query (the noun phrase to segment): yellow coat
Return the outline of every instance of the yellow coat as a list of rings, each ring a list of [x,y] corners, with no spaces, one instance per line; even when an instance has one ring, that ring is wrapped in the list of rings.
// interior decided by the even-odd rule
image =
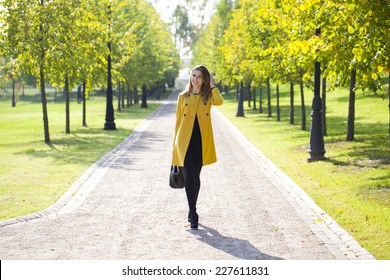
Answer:
[[[211,106],[214,105],[218,106],[223,104],[223,99],[218,89],[219,88],[213,88],[210,96],[208,102],[204,102],[202,95],[195,95],[185,96],[183,92],[179,94],[176,111],[176,121],[174,141],[173,150],[172,165],[177,166],[184,166],[184,161],[191,137],[196,114],[197,116],[201,133],[202,143],[202,153],[203,165],[207,165],[217,161],[216,156],[214,140],[210,114]]]

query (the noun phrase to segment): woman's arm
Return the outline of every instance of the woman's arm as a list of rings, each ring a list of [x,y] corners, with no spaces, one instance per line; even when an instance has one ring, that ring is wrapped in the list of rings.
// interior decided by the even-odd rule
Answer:
[[[222,105],[223,103],[223,98],[218,88],[214,87],[213,89],[212,87],[212,93],[210,97],[211,99],[211,104],[217,106]]]
[[[181,119],[181,94],[179,93],[177,102],[176,113],[176,117],[175,132],[173,144],[175,143],[175,139],[180,125]]]

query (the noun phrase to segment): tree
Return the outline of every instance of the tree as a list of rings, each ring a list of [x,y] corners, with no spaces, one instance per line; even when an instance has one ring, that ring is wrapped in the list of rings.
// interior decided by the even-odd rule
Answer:
[[[390,71],[390,31],[390,17],[390,7],[387,2],[382,0],[366,1],[284,0],[269,0],[265,1],[249,0],[235,1],[234,8],[227,9],[228,1],[220,1],[218,8],[221,7],[227,16],[222,17],[219,9],[206,28],[194,50],[196,60],[210,61],[219,79],[232,86],[240,81],[251,80],[254,85],[262,85],[268,79],[275,83],[292,83],[300,85],[302,118],[302,130],[306,129],[306,118],[304,94],[304,87],[313,88],[314,61],[321,63],[323,79],[323,94],[325,98],[325,90],[350,84],[351,90],[349,121],[350,129],[354,124],[354,94],[359,89],[380,92],[385,95],[382,78]],[[322,33],[318,36],[313,36],[313,31],[321,27]],[[225,25],[221,23],[226,23],[220,18],[230,18]],[[351,78],[351,74],[356,71],[356,79]],[[219,33],[218,26],[224,26]]]
[[[350,82],[349,102],[348,111],[348,122],[347,135],[346,140],[349,141],[353,141],[354,139],[354,127],[355,113],[355,97],[356,77],[356,70],[352,68],[351,72],[350,77],[351,75]]]
[[[3,52],[17,61],[18,68],[26,73],[37,77],[41,92],[42,112],[43,116],[44,136],[45,143],[50,144],[51,142],[50,138],[45,85],[47,72],[50,68],[50,61],[53,55],[53,51],[60,47],[59,41],[57,43],[56,16],[58,13],[56,5],[52,1],[38,0],[40,1],[17,0],[2,0],[1,3],[4,8],[1,12],[4,20],[2,31]]]
[[[69,98],[69,89],[77,84],[83,84],[84,97],[96,85],[102,85],[106,76],[108,86],[111,81],[111,76],[122,84],[126,81],[127,87],[142,85],[149,86],[167,78],[171,80],[178,72],[178,55],[167,26],[161,20],[147,0],[107,0],[103,1],[91,0],[62,0],[54,1],[0,0],[0,4],[5,8],[0,10],[0,41],[3,46],[2,55],[12,58],[15,63],[15,73],[31,74],[38,78],[38,84],[41,89],[45,142],[50,144],[50,138],[45,87],[45,83],[49,82],[57,86],[65,87],[67,95],[66,102],[66,132],[70,133]],[[86,98],[83,98],[83,125],[86,125],[85,116]],[[108,71],[111,66],[111,57],[113,62],[112,71]],[[114,121],[110,119],[108,127]]]
[[[179,54],[183,48],[188,47],[191,45],[191,35],[193,31],[193,27],[190,22],[189,18],[188,11],[184,6],[178,5],[175,9],[173,15],[173,23],[175,27],[175,32],[174,36],[175,40],[175,44],[179,49]]]
[[[159,17],[159,16],[147,1],[128,1],[125,5],[121,6],[116,13],[115,18],[122,18],[122,23],[114,25],[116,43],[113,50],[114,68],[114,79],[127,86],[128,89],[133,88],[134,103],[138,103],[137,97],[138,87],[154,85],[158,81],[165,81],[166,77],[171,81],[178,72],[178,55],[167,26]]]
[[[226,68],[227,62],[223,52],[224,39],[224,34],[228,27],[231,17],[232,3],[228,0],[220,0],[216,8],[216,13],[211,18],[209,23],[200,36],[199,39],[193,47],[192,50],[193,53],[192,64],[200,64],[207,65],[214,73],[218,73],[215,76],[216,82],[222,82],[226,85],[232,86],[237,83],[233,77],[232,68]]]
[[[283,0],[283,6],[288,7],[292,20],[292,26],[298,36],[303,38],[304,33],[320,26],[323,34],[314,40],[308,39],[318,46],[314,49],[319,49],[318,57],[322,64],[325,77],[330,85],[346,85],[350,79],[352,70],[356,71],[356,83],[353,90],[368,88],[375,92],[383,90],[383,86],[380,78],[388,68],[388,58],[390,53],[389,34],[390,21],[388,17],[390,13],[390,6],[384,1],[379,0],[373,1],[329,1],[317,0],[313,1],[305,0],[300,1],[300,6],[294,0]],[[353,126],[353,120],[349,119],[349,126]],[[349,118],[353,118],[353,113],[349,112]],[[355,106],[353,104],[349,104],[350,109]],[[354,102],[354,98],[350,98],[350,102]]]
[[[77,80],[77,76],[76,72],[79,67],[80,61],[80,57],[77,57],[79,45],[79,41],[83,34],[82,33],[81,25],[83,17],[82,1],[76,0],[54,1],[53,3],[57,12],[56,16],[56,29],[57,42],[60,46],[53,54],[52,59],[50,61],[50,71],[47,76],[54,86],[64,88],[65,98],[65,133],[70,135],[70,94],[69,89],[75,85]]]

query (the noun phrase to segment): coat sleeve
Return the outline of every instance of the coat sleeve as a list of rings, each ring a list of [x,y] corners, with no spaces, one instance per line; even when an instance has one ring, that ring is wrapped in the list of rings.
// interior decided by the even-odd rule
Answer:
[[[181,119],[181,94],[179,94],[178,97],[176,111],[176,117],[175,132],[173,141],[173,145],[174,145],[178,130],[180,125]]]
[[[218,88],[216,88],[216,87],[212,89],[211,100],[211,104],[217,106],[224,104],[223,103],[223,99],[221,94]]]

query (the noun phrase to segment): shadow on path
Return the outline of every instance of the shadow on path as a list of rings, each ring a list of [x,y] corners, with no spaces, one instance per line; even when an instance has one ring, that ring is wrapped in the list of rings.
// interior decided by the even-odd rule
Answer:
[[[240,259],[255,260],[282,260],[282,258],[277,257],[269,255],[264,253],[259,250],[248,241],[242,239],[224,236],[220,234],[217,230],[213,229],[202,224],[199,224],[199,230],[190,230],[191,233],[197,237],[199,241],[203,242],[215,248],[225,252],[235,257]]]

